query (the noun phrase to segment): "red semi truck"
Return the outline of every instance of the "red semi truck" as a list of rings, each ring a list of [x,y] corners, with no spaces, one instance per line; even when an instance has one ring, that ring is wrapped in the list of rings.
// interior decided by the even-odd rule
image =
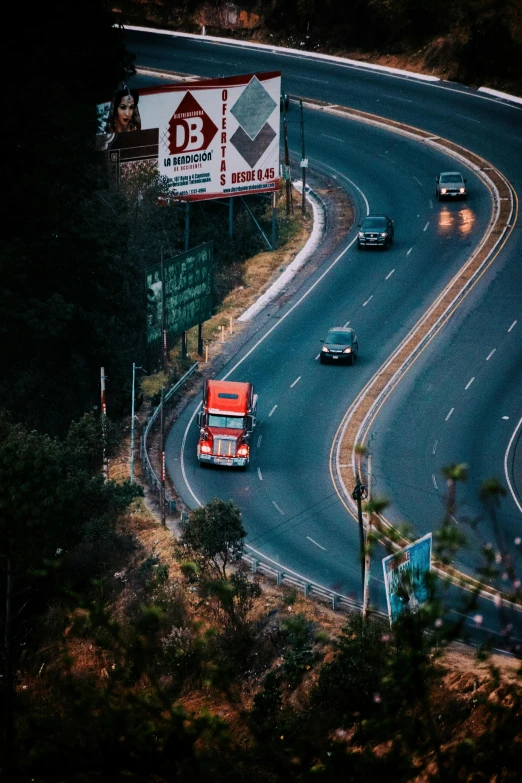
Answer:
[[[198,416],[200,435],[196,453],[200,464],[213,464],[246,468],[249,464],[250,452],[249,439],[256,422],[256,414],[257,396],[254,392],[253,385],[248,382],[235,382],[216,380],[206,380],[204,388],[202,406]]]

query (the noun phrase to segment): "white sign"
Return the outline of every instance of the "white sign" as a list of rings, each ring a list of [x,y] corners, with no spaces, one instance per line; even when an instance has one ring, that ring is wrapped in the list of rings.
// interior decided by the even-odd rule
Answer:
[[[277,190],[278,186],[281,72],[269,72],[193,82],[189,84],[153,87],[130,91],[125,88],[116,93],[113,103],[99,106],[100,124],[99,147],[110,151],[110,161],[131,170],[140,161],[147,161],[172,182],[176,195],[186,200],[199,200]]]

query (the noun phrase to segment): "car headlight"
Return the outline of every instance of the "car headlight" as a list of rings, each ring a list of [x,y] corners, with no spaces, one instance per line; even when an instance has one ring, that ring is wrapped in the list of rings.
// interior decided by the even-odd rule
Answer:
[[[351,347],[346,348],[343,352],[344,353],[351,353],[352,351]]]
[[[385,238],[387,236],[387,232],[384,232],[380,233],[380,235],[381,238]]]
[[[360,238],[364,238],[364,232],[360,231],[359,233],[358,231],[358,235]]]
[[[326,353],[330,351],[329,350],[326,346],[323,346],[321,350]]]
[[[441,188],[440,192],[442,193],[440,194],[444,194],[448,191],[447,190],[446,188]]]
[[[461,189],[460,187],[460,192],[461,194],[465,193],[465,189],[463,186]]]

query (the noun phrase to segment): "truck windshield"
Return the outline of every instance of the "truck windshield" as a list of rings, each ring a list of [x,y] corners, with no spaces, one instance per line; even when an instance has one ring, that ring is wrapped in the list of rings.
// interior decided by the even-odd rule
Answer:
[[[244,417],[213,414],[209,414],[208,421],[208,425],[211,427],[216,427],[240,430],[245,428],[245,422]]]

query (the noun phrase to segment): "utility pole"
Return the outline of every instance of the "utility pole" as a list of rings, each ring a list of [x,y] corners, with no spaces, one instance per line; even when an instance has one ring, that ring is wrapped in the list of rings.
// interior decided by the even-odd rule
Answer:
[[[105,483],[108,481],[108,463],[106,451],[107,431],[107,419],[106,417],[107,413],[105,393],[105,383],[106,379],[104,367],[101,367],[100,371],[101,393],[101,410],[102,442],[102,469]]]
[[[166,375],[168,370],[167,336],[166,323],[166,307],[165,284],[163,249],[161,250],[161,269],[162,291],[162,365],[164,377],[161,389],[160,426],[161,430],[161,478],[160,501],[161,522],[164,527],[166,525],[165,480],[165,430],[164,391]]]
[[[352,498],[357,502],[359,530],[360,555],[362,576],[362,591],[364,596],[365,582],[365,552],[364,529],[362,513],[362,500],[367,498],[367,489],[361,482],[358,476],[357,482],[352,494]]]
[[[302,176],[302,215],[306,214],[306,201],[305,197],[306,189],[306,170],[308,166],[308,161],[305,156],[305,146],[304,123],[303,107],[302,100],[300,100],[301,126],[302,155],[302,157],[300,164]]]
[[[289,216],[291,207],[291,191],[290,170],[290,166],[288,142],[287,126],[286,113],[283,114],[283,133],[284,139],[285,161],[286,198],[286,215]]]
[[[365,577],[363,595],[363,608],[362,613],[363,621],[366,622],[368,617],[369,609],[369,587],[370,583],[371,557],[370,551],[371,541],[371,530],[372,514],[370,511],[367,515],[366,538],[365,554],[364,571]],[[368,455],[368,497],[371,501],[371,488],[372,478],[371,455]]]
[[[134,483],[134,444],[135,422],[135,375],[136,369],[140,369],[146,373],[146,369],[141,366],[137,366],[133,362],[132,381],[131,426],[131,435],[130,458],[130,483]]]

